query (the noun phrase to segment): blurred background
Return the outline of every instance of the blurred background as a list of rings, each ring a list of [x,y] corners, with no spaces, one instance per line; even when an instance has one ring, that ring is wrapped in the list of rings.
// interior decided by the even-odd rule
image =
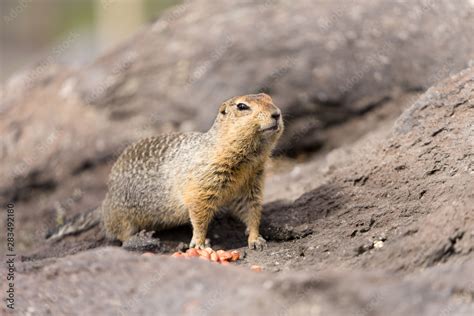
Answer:
[[[97,55],[137,32],[143,25],[154,21],[163,10],[181,1],[175,0],[0,0],[0,7],[2,23],[0,36],[1,50],[0,81],[4,83],[13,72],[27,68],[47,54],[58,45],[68,44],[55,60],[57,63],[80,64],[91,61]]]

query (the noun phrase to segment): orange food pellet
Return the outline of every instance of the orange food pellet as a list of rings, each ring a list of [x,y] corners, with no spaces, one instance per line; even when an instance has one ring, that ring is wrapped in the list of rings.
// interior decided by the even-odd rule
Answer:
[[[200,249],[196,249],[200,257],[202,257],[209,260],[210,258],[210,254],[205,250]]]
[[[231,261],[237,261],[240,257],[240,253],[237,251],[235,250],[231,252]]]
[[[198,251],[196,250],[198,249],[192,248],[191,248],[187,250],[186,253],[188,256],[192,257],[196,257],[200,255]]]
[[[218,256],[220,261],[227,261],[231,259],[232,259],[232,254],[226,251],[222,250],[218,250],[217,252],[217,256]]]
[[[240,256],[239,252],[235,250],[231,251],[219,250],[216,251],[209,247],[208,247],[204,249],[195,248],[191,248],[183,252],[179,251],[172,254],[172,257],[179,257],[189,259],[192,257],[197,257],[200,259],[206,260],[223,264],[223,265],[227,265],[231,262],[239,260]],[[142,255],[148,256],[155,255],[152,253],[145,253]]]
[[[216,252],[212,252],[210,255],[210,260],[214,262],[218,262],[219,260],[219,259]]]

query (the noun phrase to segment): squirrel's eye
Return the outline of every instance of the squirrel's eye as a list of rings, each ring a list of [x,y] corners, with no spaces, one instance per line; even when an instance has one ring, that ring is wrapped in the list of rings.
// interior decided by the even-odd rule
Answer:
[[[241,111],[250,109],[249,106],[244,103],[238,103],[237,106],[238,110],[240,110]]]

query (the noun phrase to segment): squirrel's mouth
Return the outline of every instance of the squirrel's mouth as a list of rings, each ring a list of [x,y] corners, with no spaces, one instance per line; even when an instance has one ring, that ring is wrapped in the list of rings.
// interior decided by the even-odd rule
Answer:
[[[268,127],[266,127],[260,130],[262,132],[275,132],[279,130],[279,124],[277,123],[274,124]]]

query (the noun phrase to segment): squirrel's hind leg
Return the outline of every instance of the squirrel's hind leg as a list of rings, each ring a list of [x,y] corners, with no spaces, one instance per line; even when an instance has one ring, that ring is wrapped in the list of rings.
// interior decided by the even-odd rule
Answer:
[[[108,211],[103,213],[103,221],[106,232],[107,237],[110,239],[117,239],[123,242],[127,240],[134,235],[139,231],[137,227],[131,222],[127,216],[128,212],[124,210],[118,210],[114,209],[110,210],[106,209]]]

